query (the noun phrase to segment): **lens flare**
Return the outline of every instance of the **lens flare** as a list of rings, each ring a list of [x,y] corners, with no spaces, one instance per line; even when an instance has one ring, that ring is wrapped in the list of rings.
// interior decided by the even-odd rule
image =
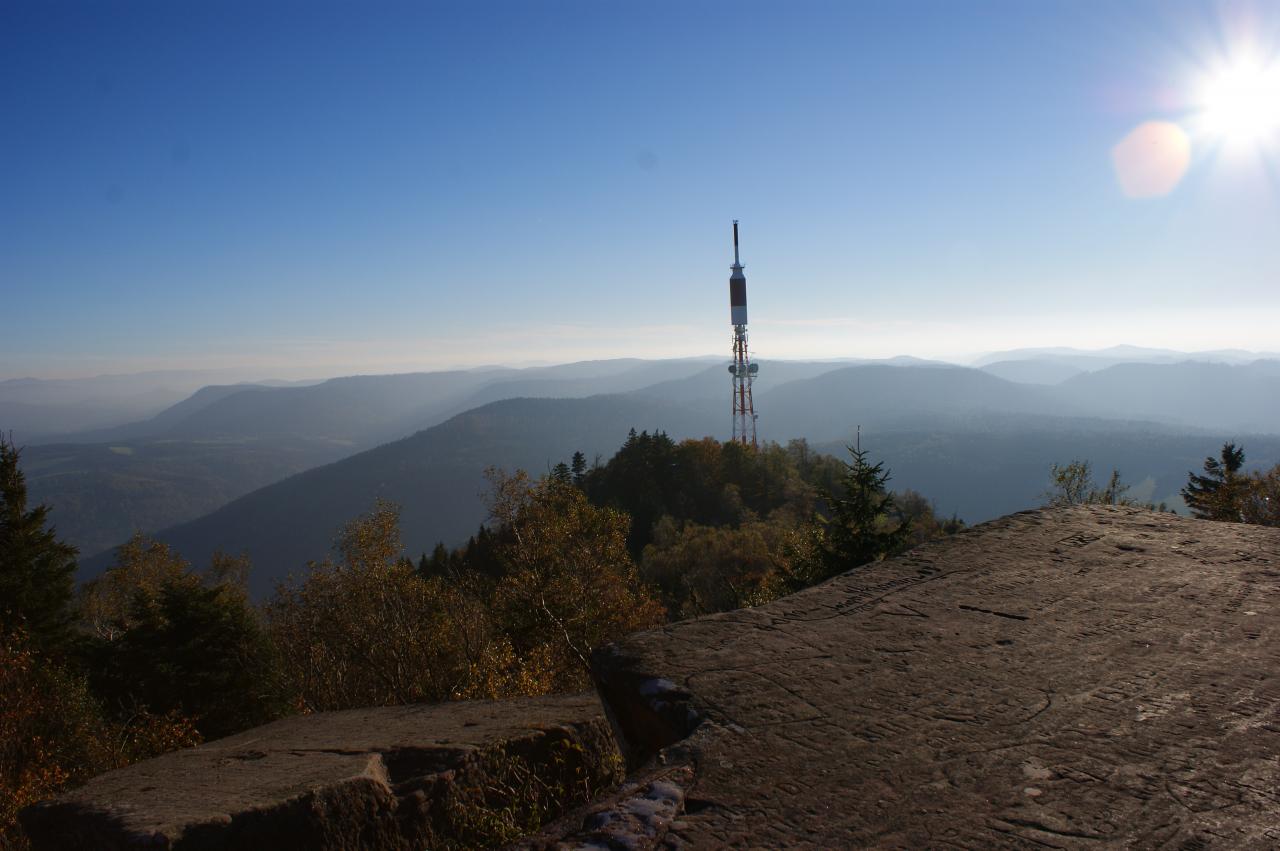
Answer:
[[[1280,134],[1280,60],[1268,65],[1251,58],[1234,61],[1209,73],[1199,84],[1196,99],[1197,112],[1196,123],[1205,134],[1224,144],[1244,144],[1253,146],[1276,141]]]
[[[1164,121],[1148,121],[1140,125],[1124,137],[1112,150],[1112,161],[1121,190],[1130,198],[1151,198],[1166,195],[1176,187],[1186,173],[1191,160],[1191,145],[1186,133],[1175,123]]]

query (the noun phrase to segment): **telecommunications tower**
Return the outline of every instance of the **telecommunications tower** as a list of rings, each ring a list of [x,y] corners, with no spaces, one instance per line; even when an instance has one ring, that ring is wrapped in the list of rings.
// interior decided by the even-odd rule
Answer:
[[[756,416],[753,405],[752,392],[753,379],[758,373],[758,364],[752,363],[748,352],[746,282],[743,267],[739,260],[738,221],[733,220],[733,237],[735,261],[731,268],[730,285],[731,323],[733,327],[733,361],[729,367],[732,380],[733,441],[756,448]]]

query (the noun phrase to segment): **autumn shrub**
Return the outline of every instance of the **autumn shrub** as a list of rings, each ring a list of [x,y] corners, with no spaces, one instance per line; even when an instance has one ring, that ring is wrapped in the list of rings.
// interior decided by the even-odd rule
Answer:
[[[623,760],[616,748],[599,749],[583,745],[568,735],[552,731],[544,753],[523,753],[509,743],[490,746],[477,753],[473,769],[459,777],[463,781],[447,787],[427,847],[446,849],[499,848],[536,830],[573,807],[593,801],[601,791],[614,786],[625,776]]]
[[[23,807],[52,796],[99,773],[170,750],[200,743],[200,737],[188,720],[172,715],[157,716],[146,712],[136,712],[122,722],[113,722],[105,716],[82,674],[41,656],[24,634],[12,633],[0,640],[0,849],[25,847],[15,817]]]
[[[668,517],[656,524],[653,542],[646,547],[641,562],[642,577],[659,589],[671,618],[684,618],[760,604],[776,597],[781,589],[774,577],[786,569],[791,526],[787,523],[751,521],[736,527],[712,527],[689,523],[680,529],[675,521]]]
[[[132,704],[108,714],[85,676],[85,633],[92,631],[71,601],[76,550],[60,540],[49,521],[50,505],[30,506],[18,448],[0,436],[0,848],[22,848],[26,843],[15,820],[18,810],[104,771],[168,750],[197,743],[200,737],[188,719],[168,710],[159,712]]]
[[[148,607],[157,603],[166,582],[179,579],[190,571],[191,565],[164,543],[136,532],[127,542],[116,549],[113,563],[104,573],[82,586],[77,601],[79,619],[93,637],[112,642],[137,624],[135,618]]]
[[[642,583],[627,547],[629,516],[613,509],[592,505],[580,489],[550,477],[534,483],[521,471],[511,476],[491,468],[489,507],[498,538],[497,553],[502,570],[492,595],[490,609],[523,665],[537,667],[537,694],[581,689],[589,683],[589,657],[595,648],[632,632],[658,625],[666,619],[663,608]]]
[[[495,632],[488,613],[466,583],[421,576],[401,555],[398,507],[380,501],[371,513],[351,522],[340,533],[336,546],[338,559],[311,563],[305,573],[281,585],[267,608],[268,629],[281,656],[288,687],[307,711],[478,697],[502,697],[514,691],[507,681],[515,663],[509,645]]]
[[[662,609],[642,587],[626,546],[627,516],[594,506],[573,485],[490,471],[492,532],[485,535],[485,569],[459,563],[443,571],[422,572],[402,556],[398,507],[380,501],[370,513],[349,523],[337,537],[335,558],[310,564],[305,573],[281,585],[267,608],[268,627],[299,705],[309,711],[426,701],[544,694],[585,688],[588,680],[587,662],[593,647],[662,621]]]
[[[1280,464],[1265,472],[1257,472],[1250,475],[1247,480],[1241,502],[1240,514],[1242,522],[1273,527],[1280,527]]]

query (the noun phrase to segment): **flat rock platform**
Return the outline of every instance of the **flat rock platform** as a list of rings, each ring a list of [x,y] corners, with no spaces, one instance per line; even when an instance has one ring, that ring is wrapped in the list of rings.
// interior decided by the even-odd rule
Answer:
[[[756,609],[687,621],[630,637],[593,660],[598,688],[638,775],[652,782],[599,805],[583,822],[529,841],[530,847],[609,845],[611,828],[643,792],[680,805],[650,840],[663,848],[1159,848],[1163,849],[1280,848],[1280,529],[1198,521],[1129,508],[1075,507],[1015,514]]]
[[[591,661],[598,695],[357,710],[293,718],[106,774],[20,815],[36,849],[418,849],[483,844],[458,838],[458,805],[471,790],[507,788],[507,768],[595,799],[516,843],[523,849],[883,848],[887,849],[1148,848],[1191,851],[1280,848],[1280,529],[1198,521],[1129,508],[1075,507],[1014,514],[758,608],[673,624],[599,650]],[[619,774],[618,745],[631,769],[625,783],[608,793]],[[500,796],[481,802],[497,814],[510,804]]]
[[[573,696],[370,708],[291,717],[191,749],[177,751],[101,775],[78,789],[23,811],[21,818],[36,851],[154,849],[193,851],[218,849],[332,851],[339,849],[390,849],[405,851],[442,846],[441,837],[456,831],[458,795],[487,789],[486,806],[508,807],[501,790],[530,776],[549,784],[573,784],[574,788],[611,786],[621,769],[611,732],[595,694]]]

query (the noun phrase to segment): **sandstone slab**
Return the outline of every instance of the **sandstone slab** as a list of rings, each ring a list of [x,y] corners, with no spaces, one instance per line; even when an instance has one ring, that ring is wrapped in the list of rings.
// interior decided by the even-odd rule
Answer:
[[[572,783],[585,790],[613,783],[618,765],[611,732],[594,694],[497,702],[482,701],[364,709],[289,718],[192,749],[175,752],[99,776],[77,790],[23,811],[22,822],[36,849],[414,849],[428,847],[457,824],[449,811],[461,789],[508,787],[530,778],[551,785]],[[511,773],[493,783],[495,770]],[[489,795],[488,805],[507,806]]]
[[[689,621],[630,637],[592,660],[598,687],[634,765],[678,785],[682,812],[669,816],[652,839],[665,847],[818,848],[1280,848],[1280,530],[1191,520],[1134,509],[1076,507],[1012,515],[762,607]],[[560,845],[608,846],[599,832],[613,817],[589,818],[561,835]],[[619,798],[596,811],[629,807]]]

